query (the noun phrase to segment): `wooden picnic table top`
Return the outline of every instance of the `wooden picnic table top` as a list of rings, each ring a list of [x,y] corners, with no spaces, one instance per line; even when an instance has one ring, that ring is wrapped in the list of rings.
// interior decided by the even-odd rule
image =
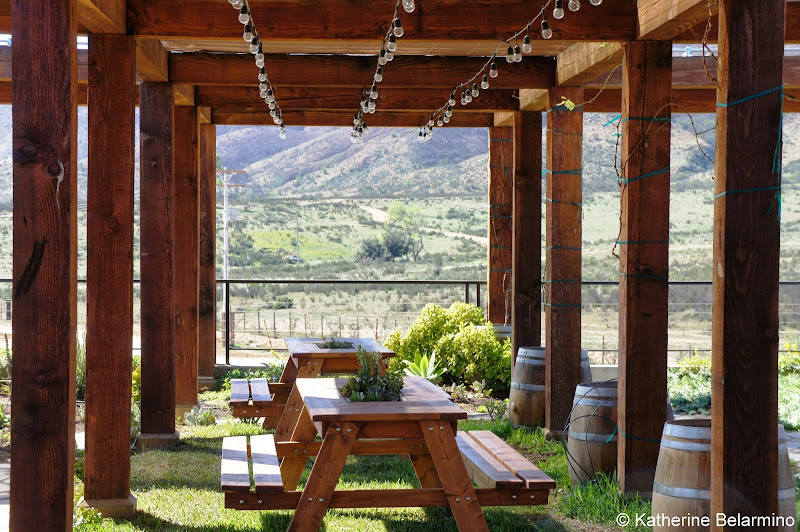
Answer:
[[[319,344],[321,344],[327,339],[319,338],[288,338],[284,340],[291,357],[296,358],[348,358],[357,353],[359,347],[368,352],[378,353],[385,357],[391,357],[396,356],[394,352],[388,349],[375,340],[367,338],[333,338],[337,341],[342,341],[351,343],[354,347],[333,349],[320,347]]]
[[[450,420],[467,419],[467,413],[451,401],[449,396],[442,390],[422,377],[413,377],[409,376],[404,378],[404,387],[401,393],[401,401],[361,402],[351,402],[345,399],[338,390],[347,383],[347,378],[333,378],[297,379],[296,388],[300,395],[311,418],[315,423],[322,422],[348,421],[352,422]]]

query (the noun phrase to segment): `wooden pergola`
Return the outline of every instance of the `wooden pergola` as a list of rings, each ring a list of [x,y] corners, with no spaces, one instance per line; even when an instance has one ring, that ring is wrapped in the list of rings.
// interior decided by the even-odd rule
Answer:
[[[556,433],[565,424],[579,377],[581,326],[581,144],[583,112],[621,111],[622,176],[619,355],[619,483],[625,493],[650,493],[666,402],[670,115],[677,112],[717,112],[714,240],[712,512],[769,515],[777,510],[777,395],[779,211],[780,112],[799,110],[781,91],[800,85],[797,57],[784,57],[784,43],[800,43],[800,3],[770,0],[607,0],[550,22],[554,38],[544,41],[532,27],[533,51],[517,64],[498,59],[500,74],[468,107],[457,106],[450,127],[489,127],[490,177],[489,318],[497,324],[512,319],[514,345],[539,345],[541,307],[545,307],[547,427]],[[142,447],[175,442],[175,414],[197,402],[198,379],[211,378],[215,359],[215,124],[273,124],[258,91],[255,68],[234,9],[224,0],[0,0],[0,31],[13,34],[13,53],[1,56],[0,100],[13,105],[14,278],[11,530],[70,529],[73,485],[76,303],[77,105],[89,106],[87,336],[86,500],[107,515],[131,515],[129,424],[133,287],[134,108],[140,106],[141,215]],[[394,1],[250,0],[266,54],[266,65],[287,125],[351,126],[362,89],[371,85],[376,56],[391,19]],[[546,3],[521,0],[418,0],[414,14],[401,13],[406,32],[380,86],[379,112],[366,118],[370,126],[417,127],[446,100],[454,85],[475,75],[500,41],[515,33]],[[700,57],[673,58],[672,42],[696,43],[711,21],[708,42],[719,43],[718,66]],[[546,173],[546,290],[540,291],[541,173]],[[547,157],[540,159],[542,113],[547,112]],[[89,33],[88,54],[75,49],[78,33]],[[572,110],[560,105],[563,97],[579,105]]]

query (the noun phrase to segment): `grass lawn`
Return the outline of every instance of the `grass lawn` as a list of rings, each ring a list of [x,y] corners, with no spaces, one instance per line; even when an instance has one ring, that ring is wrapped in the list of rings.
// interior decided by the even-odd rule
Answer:
[[[203,427],[186,427],[179,444],[165,449],[138,453],[132,456],[132,489],[138,500],[138,512],[131,521],[105,519],[100,523],[80,525],[77,530],[90,531],[277,531],[286,530],[291,520],[293,511],[241,511],[224,509],[224,498],[219,488],[220,474],[221,439],[225,436],[262,433],[260,426],[229,421],[220,425]],[[621,501],[612,482],[570,491],[564,451],[560,444],[546,441],[540,432],[529,432],[512,429],[507,421],[496,422],[468,420],[460,423],[461,430],[489,429],[500,435],[558,482],[548,506],[528,507],[486,507],[484,511],[491,531],[553,530],[618,530],[613,521],[619,511],[649,513],[649,503]],[[322,531],[456,531],[457,527],[449,509],[445,508],[330,509],[325,518]],[[397,456],[361,456],[348,458],[338,489],[419,488],[409,461]],[[301,490],[311,468],[307,468],[300,482]]]

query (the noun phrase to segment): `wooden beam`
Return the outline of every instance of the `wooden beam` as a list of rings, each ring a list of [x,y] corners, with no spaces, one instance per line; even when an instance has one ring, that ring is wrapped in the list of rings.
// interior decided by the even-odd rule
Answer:
[[[494,114],[494,127],[513,127],[517,119],[517,112],[498,112]]]
[[[580,379],[581,313],[582,181],[582,152],[583,112],[578,108],[571,110],[560,104],[562,96],[575,103],[583,101],[583,89],[559,87],[549,90],[547,126],[546,204],[545,330],[546,361],[545,376],[545,427],[553,434],[560,437],[571,411],[575,389]]]
[[[514,159],[515,165],[513,195],[513,225],[512,266],[513,272],[512,295],[512,360],[515,360],[519,347],[541,346],[541,251],[542,145],[542,116],[540,112],[519,112],[514,125]]]
[[[202,125],[203,124],[210,124],[212,119],[211,111],[211,107],[197,106],[198,119],[198,123]]]
[[[198,316],[199,282],[198,274],[199,262],[199,185],[198,181],[199,147],[197,113],[195,107],[176,107],[174,113],[174,169],[175,173],[174,218],[175,241],[174,246],[175,280],[175,337],[176,411],[180,417],[198,404]]]
[[[519,94],[519,107],[520,111],[541,111],[546,110],[548,98],[548,89],[520,89]]]
[[[136,72],[139,79],[144,82],[166,82],[170,80],[169,73],[169,54],[167,51],[157,39],[145,38],[136,38]]]
[[[252,0],[250,7],[263,40],[268,44],[272,40],[367,41],[374,52],[385,32],[392,12],[384,6],[357,0],[348,0],[336,2],[299,2],[292,0]],[[430,53],[435,53],[436,45],[449,40],[463,40],[467,34],[471,40],[499,42],[519,30],[521,21],[529,21],[539,8],[523,0],[507,0],[500,2],[489,0],[466,2],[459,0],[440,0],[419,5],[413,14],[400,13],[407,31],[400,44],[416,41],[430,42]],[[242,28],[235,13],[228,4],[214,0],[198,0],[177,3],[148,0],[128,0],[128,29],[131,34],[163,38],[178,37],[192,37],[204,39],[241,40]],[[601,10],[587,6],[552,25],[553,40],[625,41],[635,37],[635,4],[629,0],[604,0]],[[454,13],[457,13],[458,24],[454,24]]]
[[[12,69],[12,47],[0,47],[0,81],[11,81]],[[78,84],[86,85],[88,77],[88,54],[87,50],[77,50],[77,68]]]
[[[216,126],[210,123],[200,125],[199,174],[200,189],[199,242],[199,298],[198,313],[199,327],[198,354],[198,372],[201,385],[213,385],[213,371],[216,360],[216,188]]]
[[[637,7],[638,14],[637,39],[644,40],[670,40],[712,17],[716,17],[718,9],[718,0],[638,0]]]
[[[287,111],[282,114],[287,126],[352,126],[353,112],[349,111]],[[428,122],[428,113],[379,112],[369,116],[366,120],[369,127],[417,127]],[[268,112],[258,113],[222,113],[212,110],[212,123],[220,125],[262,125],[275,126],[274,122]],[[490,127],[493,123],[493,115],[476,113],[454,113],[448,127]]]
[[[85,496],[87,504],[100,510],[104,516],[133,517],[137,501],[130,492],[130,419],[133,319],[133,271],[135,119],[135,54],[133,38],[129,36],[94,34],[89,36],[91,69],[88,138],[87,235],[86,431]]]
[[[777,358],[779,321],[778,310],[780,260],[780,165],[781,133],[781,91],[774,91],[782,82],[784,15],[786,3],[782,0],[765,0],[755,3],[744,0],[720,0],[720,75],[719,102],[726,105],[717,109],[716,162],[713,259],[712,348],[712,412],[711,511],[746,516],[770,516],[778,513],[779,463],[777,458],[778,388]]]
[[[494,127],[489,128],[489,228],[487,302],[487,319],[494,324],[504,325],[510,323],[511,315],[512,259],[512,228],[514,164],[514,134],[513,127]]]
[[[620,64],[622,57],[622,43],[579,43],[571,46],[557,56],[556,84],[566,86],[580,86],[608,72]]]
[[[193,85],[183,84],[174,84],[173,88],[174,100],[174,106],[195,106],[195,88]]]
[[[619,301],[619,335],[618,456],[618,477],[621,491],[631,495],[635,493],[650,498],[660,446],[658,442],[666,420],[667,381],[669,231],[671,72],[672,47],[670,41],[633,41],[624,45],[623,86],[621,136],[621,227],[618,246],[620,262]]]
[[[266,57],[270,79],[277,92],[282,86],[307,87],[329,87],[362,89],[366,83],[371,83],[375,67],[375,57],[331,56],[293,56],[273,54]],[[386,70],[378,92],[391,88],[440,88],[445,90],[441,97],[441,105],[447,98],[451,89],[458,83],[471,77],[484,66],[485,59],[466,57],[455,58],[398,56]],[[196,85],[255,85],[257,72],[251,54],[225,54],[189,53],[183,54],[171,54],[169,58],[169,79],[175,83],[186,83]],[[545,88],[553,86],[555,77],[555,60],[545,57],[527,57],[521,63],[507,64],[498,62],[499,76],[492,81],[492,89]],[[359,96],[356,92],[355,97],[357,107]]]
[[[171,83],[141,83],[140,88],[140,180],[141,314],[142,331],[141,348],[142,375],[141,384],[141,434],[136,444],[142,447],[173,443],[178,437],[175,431],[175,311],[174,288],[174,227],[173,106],[174,97]]]
[[[122,34],[126,33],[126,0],[78,0],[77,4],[78,10],[78,19],[85,29],[93,33],[103,33]]]
[[[361,95],[361,88],[321,87],[282,87],[275,91],[282,110],[351,110],[355,111],[358,107]],[[265,111],[266,107],[264,99],[260,97],[258,87],[251,82],[250,86],[200,86],[196,88],[195,99],[197,105],[212,106],[223,112]],[[429,113],[443,105],[449,96],[447,89],[409,89],[395,88],[385,89],[380,87],[377,103],[379,112],[390,111],[412,111]],[[518,105],[518,101],[513,90],[488,89],[484,91],[467,106],[459,106],[458,111],[468,112],[515,111]]]
[[[60,0],[15,0],[11,2],[13,40],[16,47],[12,66],[14,82],[12,111],[13,155],[13,257],[12,378],[13,382],[11,436],[14,442],[11,451],[13,466],[10,478],[10,530],[66,530],[71,528],[73,503],[77,290],[77,107],[76,2]]]

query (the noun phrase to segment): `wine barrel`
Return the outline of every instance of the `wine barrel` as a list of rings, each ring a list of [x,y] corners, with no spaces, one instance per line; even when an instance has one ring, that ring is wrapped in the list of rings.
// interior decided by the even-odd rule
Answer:
[[[569,474],[572,485],[576,486],[595,478],[596,473],[602,472],[610,476],[616,468],[617,460],[617,402],[618,392],[616,380],[608,382],[590,382],[579,384],[576,388],[567,434],[567,454]]]
[[[664,427],[658,459],[652,497],[652,516],[692,516],[698,518],[679,526],[654,526],[653,530],[687,531],[708,530],[699,520],[704,516],[710,516],[711,476],[710,466],[711,456],[711,419],[685,419],[667,422]],[[778,516],[786,517],[791,526],[777,527],[778,530],[797,531],[795,492],[783,426],[778,425],[778,465],[779,469]]]
[[[545,392],[544,380],[545,376],[545,347],[520,347],[517,356],[513,371],[509,399],[508,415],[510,422],[515,428],[540,426],[544,424]],[[581,349],[581,380],[591,380],[591,368],[587,352]]]

